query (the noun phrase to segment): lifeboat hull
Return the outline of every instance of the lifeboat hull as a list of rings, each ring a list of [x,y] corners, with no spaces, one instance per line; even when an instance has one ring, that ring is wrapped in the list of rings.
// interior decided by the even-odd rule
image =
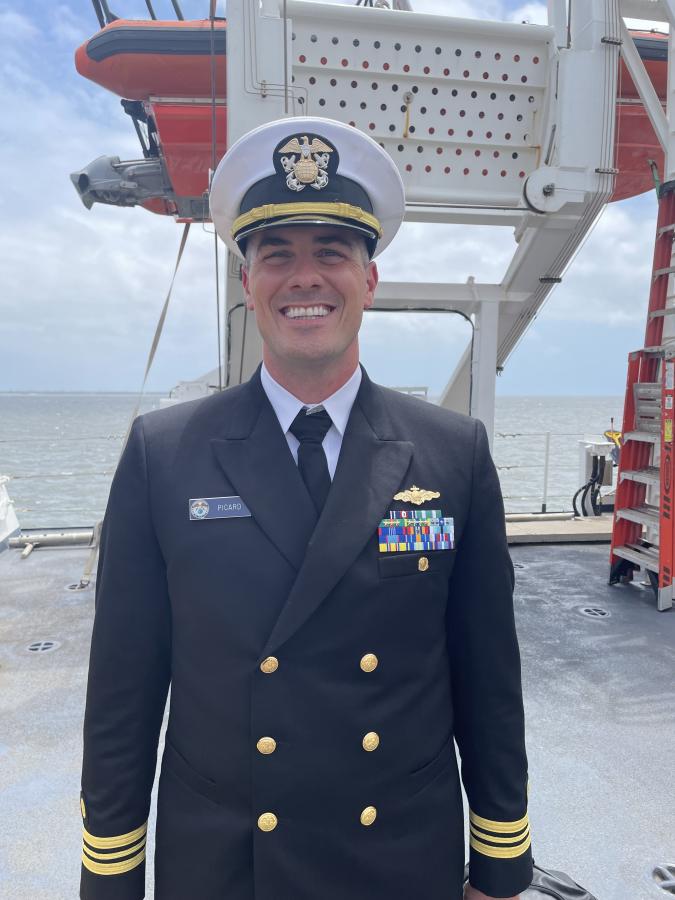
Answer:
[[[208,219],[208,204],[204,198],[208,187],[208,174],[213,162],[212,123],[212,78],[215,74],[216,120],[216,162],[227,149],[226,116],[226,22],[222,19],[202,21],[140,21],[119,19],[111,23],[78,48],[75,57],[77,72],[124,99],[141,101],[153,131],[171,189],[165,197],[143,201],[142,205],[154,212],[197,220]],[[663,173],[664,155],[625,64],[621,59],[616,107],[616,147],[615,164],[618,169],[612,202],[642,194],[654,187],[651,159]],[[667,84],[667,34],[632,31],[636,47],[660,100],[665,103]],[[181,211],[192,209],[191,216]]]
[[[123,98],[130,100],[145,100],[152,96],[171,97],[210,97],[212,92],[211,75],[212,38],[210,21],[141,21],[118,19],[108,25],[79,47],[75,54],[75,65],[79,74]],[[215,58],[215,95],[221,99],[226,96],[226,21],[217,18],[214,22],[213,37],[213,50]]]

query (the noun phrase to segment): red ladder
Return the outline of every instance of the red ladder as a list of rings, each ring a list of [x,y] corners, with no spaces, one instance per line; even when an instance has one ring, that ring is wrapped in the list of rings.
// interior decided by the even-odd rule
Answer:
[[[675,295],[667,295],[669,276],[675,272],[673,240],[675,236],[675,181],[660,186],[658,214],[651,285],[644,348],[629,354],[623,421],[623,439],[619,462],[610,555],[610,584],[632,581],[634,569],[641,568],[647,572],[656,595],[658,610],[671,609],[673,604],[674,532],[675,481],[673,477],[673,412],[675,389],[675,337],[663,344],[664,317],[675,314],[675,306],[666,305]]]

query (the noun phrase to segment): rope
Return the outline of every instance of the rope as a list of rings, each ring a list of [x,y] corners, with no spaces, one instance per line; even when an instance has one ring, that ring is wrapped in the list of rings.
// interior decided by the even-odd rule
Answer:
[[[211,188],[212,179],[216,168],[217,144],[216,78],[215,32],[216,0],[211,0],[209,13],[210,23],[210,76],[211,98],[211,168],[209,178],[209,193]],[[219,266],[218,243],[218,236],[214,226],[214,245],[215,267],[216,298],[217,338],[218,362],[218,379],[219,391],[223,390],[222,377],[221,339]]]
[[[124,438],[122,453],[126,444],[134,421],[139,411],[143,396],[146,383],[155,355],[163,329],[176,276],[179,267],[186,243],[190,227],[190,222],[185,224],[171,281],[157,325],[148,357],[142,383],[137,397],[137,401],[129,421]]]
[[[133,423],[139,411],[149,373],[152,366],[164,325],[176,277],[185,247],[190,227],[189,221],[184,227],[173,273],[169,287],[155,331],[147,361],[144,375],[135,406],[130,418],[126,431],[120,455],[124,452]],[[99,538],[103,520],[99,520],[94,527],[93,543],[91,552],[80,580],[80,585],[88,584],[99,549]]]

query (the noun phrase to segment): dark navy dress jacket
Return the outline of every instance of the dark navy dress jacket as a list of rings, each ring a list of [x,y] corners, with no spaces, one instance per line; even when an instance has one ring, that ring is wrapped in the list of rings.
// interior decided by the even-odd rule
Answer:
[[[490,895],[507,897],[529,886],[532,868],[527,807],[527,775],[519,653],[513,617],[513,568],[507,547],[502,498],[483,423],[378,386],[364,375],[345,433],[334,481],[319,522],[259,377],[211,397],[146,414],[136,419],[112,485],[102,533],[85,721],[82,796],[84,831],[81,896],[85,900],[140,900],[145,894],[145,844],[159,733],[170,685],[170,708],[157,802],[155,893],[156,900],[461,900],[465,857],[463,805],[455,742],[469,805],[471,883]],[[393,509],[439,509],[454,520],[454,548],[421,552],[380,552],[377,524]],[[240,497],[250,516],[190,519],[190,499]],[[441,495],[419,506],[392,498],[412,485]]]

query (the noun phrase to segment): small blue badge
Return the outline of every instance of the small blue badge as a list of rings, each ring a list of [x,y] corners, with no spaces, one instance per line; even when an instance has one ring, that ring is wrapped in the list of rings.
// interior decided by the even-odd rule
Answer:
[[[189,517],[191,521],[236,517],[251,517],[251,512],[239,496],[231,496],[227,497],[189,499]]]

